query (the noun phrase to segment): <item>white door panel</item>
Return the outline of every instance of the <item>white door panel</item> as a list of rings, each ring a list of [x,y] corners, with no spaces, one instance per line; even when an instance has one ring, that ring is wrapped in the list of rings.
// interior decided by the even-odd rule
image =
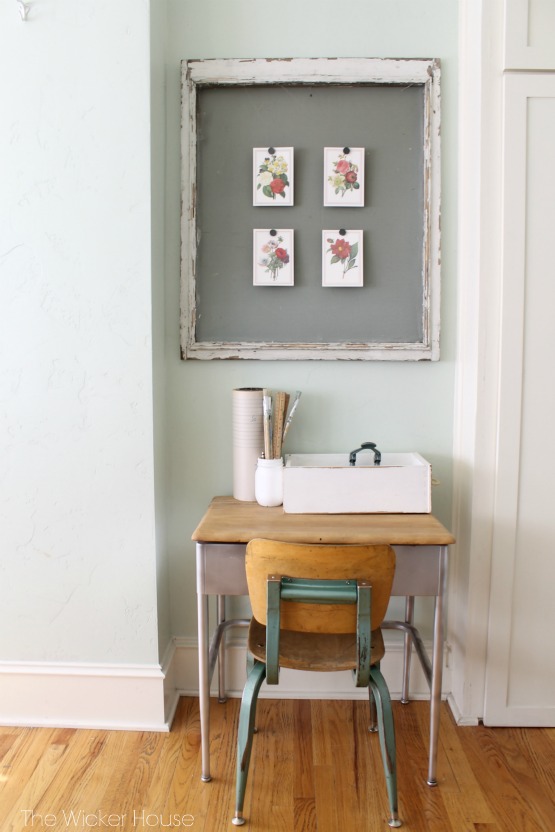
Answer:
[[[492,560],[492,586],[489,621],[484,721],[490,725],[555,725],[555,431],[555,76],[519,74],[505,78],[504,147],[504,222],[503,283],[498,464]]]

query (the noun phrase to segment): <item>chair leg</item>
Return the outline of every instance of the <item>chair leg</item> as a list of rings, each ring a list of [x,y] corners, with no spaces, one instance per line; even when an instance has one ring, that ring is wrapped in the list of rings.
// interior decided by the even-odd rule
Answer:
[[[379,667],[373,666],[371,670],[370,685],[372,689],[372,695],[377,705],[378,726],[381,750],[391,815],[388,823],[390,827],[398,827],[402,825],[398,815],[395,735],[390,696],[387,685]]]
[[[252,654],[247,650],[246,663],[246,674],[247,679],[254,667],[256,660]],[[258,730],[256,725],[253,729],[253,733],[257,734]]]
[[[373,733],[378,731],[378,725],[376,717],[376,707],[371,685],[369,684],[368,688],[369,700],[370,716],[369,727],[368,731]]]
[[[266,675],[266,667],[264,663],[255,660],[247,679],[243,693],[242,701],[240,710],[237,751],[236,807],[232,824],[239,826],[244,824],[243,807],[252,748],[256,707],[259,690]]]

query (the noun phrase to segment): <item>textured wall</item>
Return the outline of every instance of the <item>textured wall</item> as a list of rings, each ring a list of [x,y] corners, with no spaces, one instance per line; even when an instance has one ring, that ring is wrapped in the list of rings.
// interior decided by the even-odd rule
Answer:
[[[0,4],[0,60],[2,127],[0,138],[1,217],[0,228],[0,580],[2,587],[0,658],[19,661],[150,662],[158,658],[155,566],[151,326],[149,84],[149,4],[132,1],[85,3],[61,0],[55,4],[32,2],[28,22],[21,22],[15,2]]]

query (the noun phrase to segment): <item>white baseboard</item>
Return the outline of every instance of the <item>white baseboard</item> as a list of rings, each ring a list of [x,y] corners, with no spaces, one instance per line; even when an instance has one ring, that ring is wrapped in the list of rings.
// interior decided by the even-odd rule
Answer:
[[[180,697],[177,685],[176,676],[176,669],[177,665],[176,658],[176,649],[175,640],[172,638],[167,646],[162,662],[161,667],[164,679],[164,711],[166,730],[170,730]]]
[[[365,699],[368,695],[365,690],[354,688],[351,672],[329,673],[284,670],[280,671],[280,682],[278,686],[268,686],[264,683],[259,697],[272,698],[349,699]],[[173,672],[178,695],[198,696],[198,649],[196,639],[177,637],[174,641],[175,647]],[[245,637],[235,636],[228,639],[226,653],[226,692],[228,697],[241,697],[245,680]],[[393,634],[385,633],[386,654],[380,665],[386,679],[393,699],[401,699],[403,648],[401,640]],[[417,658],[413,652],[410,695],[414,699],[429,699],[429,689]],[[450,670],[444,668],[443,681],[443,697],[450,689]],[[218,696],[217,665],[211,688],[211,695]],[[424,644],[427,650],[431,650],[431,644]]]
[[[167,675],[163,665],[120,665],[102,664],[31,662],[0,662],[0,724],[27,727],[58,727],[150,731],[169,731],[178,696],[172,674],[174,645],[170,651],[166,651]]]
[[[196,638],[176,637],[167,647],[161,665],[107,665],[75,663],[30,663],[0,662],[0,724],[27,727],[63,727],[108,730],[169,731],[180,695],[198,696],[198,647]],[[313,673],[283,670],[280,675],[280,686],[263,686],[260,696],[267,698],[366,699],[367,691],[354,688],[351,673]],[[228,697],[241,697],[245,679],[245,638],[241,636],[228,637],[226,652],[226,693]],[[385,633],[386,653],[381,665],[393,699],[400,699],[401,691],[403,650],[401,640],[393,634]],[[413,655],[410,696],[414,699],[429,699],[429,691],[417,658]],[[444,697],[450,690],[450,674],[448,668],[444,672]],[[212,686],[212,695],[217,696],[217,667]]]
[[[454,719],[457,725],[462,727],[471,726],[475,726],[479,724],[479,717],[463,715],[459,708],[458,704],[452,693],[448,693],[447,700]]]

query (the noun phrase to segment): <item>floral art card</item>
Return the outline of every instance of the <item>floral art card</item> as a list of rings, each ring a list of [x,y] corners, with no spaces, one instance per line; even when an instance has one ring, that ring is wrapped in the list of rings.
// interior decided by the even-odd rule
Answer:
[[[338,231],[324,230],[322,234],[322,286],[327,287],[363,287],[363,230],[347,231],[342,229]]]
[[[290,229],[281,230],[273,229],[253,229],[253,286],[294,286],[294,266],[293,249],[294,231]]]
[[[364,148],[334,147],[325,147],[324,152],[324,206],[343,207],[364,207]]]
[[[290,206],[294,205],[293,147],[253,148],[253,206]]]

